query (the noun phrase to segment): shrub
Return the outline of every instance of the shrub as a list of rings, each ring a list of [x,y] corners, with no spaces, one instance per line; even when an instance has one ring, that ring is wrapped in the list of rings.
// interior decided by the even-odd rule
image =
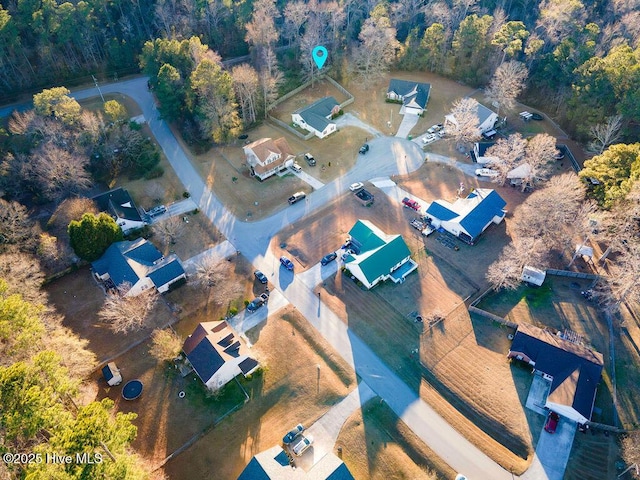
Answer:
[[[188,191],[184,191],[182,195],[184,199],[190,198],[191,195],[190,194]]]
[[[236,307],[231,307],[229,310],[229,312],[231,316],[235,316],[238,312],[238,308]]]
[[[144,178],[148,180],[161,177],[164,173],[164,169],[163,168],[159,166],[154,166],[151,170],[146,173],[145,172]]]

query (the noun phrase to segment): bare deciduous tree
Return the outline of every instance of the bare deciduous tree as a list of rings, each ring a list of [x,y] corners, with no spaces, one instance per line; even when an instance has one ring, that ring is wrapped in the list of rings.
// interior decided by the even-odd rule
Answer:
[[[206,258],[197,265],[195,275],[194,277],[196,282],[200,285],[206,287],[212,287],[224,280],[224,271],[220,267],[220,263],[211,258]]]
[[[56,209],[47,224],[47,229],[52,229],[57,233],[66,233],[69,223],[74,220],[80,220],[83,214],[86,213],[98,214],[99,212],[95,203],[92,199],[79,197],[65,199]]]
[[[555,138],[545,133],[534,136],[528,140],[526,148],[526,161],[529,166],[528,173],[523,179],[523,184],[534,186],[537,182],[547,180],[551,172],[552,165],[558,152]]]
[[[255,123],[257,118],[256,109],[256,98],[259,86],[258,75],[254,68],[247,64],[242,64],[232,68],[231,74],[233,79],[234,87],[241,109],[243,119],[245,126]]]
[[[116,292],[108,293],[107,298],[103,306],[98,315],[104,322],[108,323],[111,329],[117,333],[125,333],[137,330],[144,327],[149,315],[157,300],[158,295],[153,289],[149,289],[135,296],[127,295],[132,285],[128,283],[124,283],[118,287]]]
[[[154,233],[162,237],[164,243],[168,245],[171,244],[175,244],[178,239],[184,234],[185,228],[185,222],[179,216],[174,216],[167,219],[154,224],[153,223],[152,229]]]
[[[640,431],[636,430],[624,435],[621,440],[622,457],[628,466],[632,466],[635,465],[635,469],[630,470],[633,472],[634,478],[640,478],[639,470],[640,464]]]
[[[510,110],[515,105],[515,101],[522,91],[528,76],[528,71],[525,65],[521,62],[513,60],[501,64],[497,69],[485,91],[486,96],[491,100],[497,102],[499,106]]]
[[[516,288],[520,285],[522,272],[525,265],[530,265],[539,268],[545,268],[545,259],[547,252],[547,247],[541,239],[526,237],[515,237],[511,243],[506,246],[497,261],[491,264],[487,271],[486,278],[495,290],[505,289],[512,290]]]
[[[151,198],[153,202],[162,202],[165,194],[165,189],[160,182],[156,181],[150,181],[145,187],[145,193]]]
[[[301,1],[288,2],[284,10],[285,26],[285,35],[289,42],[289,44],[297,42],[301,33],[301,29],[309,17],[309,5]]]
[[[499,172],[498,176],[494,178],[495,182],[503,185],[507,178],[507,174],[521,162],[525,155],[525,150],[528,142],[518,132],[505,138],[501,138],[492,146],[488,148],[485,156],[493,159],[489,164],[491,168]]]
[[[79,193],[89,188],[92,184],[91,176],[87,170],[88,160],[82,155],[68,152],[51,143],[47,143],[33,153],[26,173],[29,177],[25,180],[31,181],[42,196],[50,200],[59,200],[70,195]]]
[[[32,235],[33,223],[29,217],[26,207],[19,203],[14,201],[6,201],[0,197],[0,244],[21,244],[29,239]]]
[[[597,124],[589,128],[593,140],[588,143],[587,150],[594,155],[601,155],[607,147],[615,143],[620,139],[622,123],[623,119],[622,115],[616,115],[607,118],[605,123]]]
[[[265,49],[274,44],[278,39],[278,32],[275,26],[275,19],[281,17],[277,9],[275,0],[257,0],[253,5],[253,12],[251,20],[245,27],[247,31],[245,39],[248,43],[256,48],[259,54]]]
[[[149,351],[150,354],[160,362],[170,361],[176,357],[180,352],[182,348],[182,339],[171,329],[158,330],[158,329],[153,331],[152,336],[152,345]]]
[[[259,71],[259,77],[262,94],[262,100],[264,107],[264,115],[266,116],[271,104],[278,97],[278,88],[283,80],[282,72],[279,70],[275,53],[272,48],[268,48],[264,52],[260,63],[261,67]]]
[[[360,44],[354,52],[352,65],[359,81],[366,85],[373,83],[385,73],[395,58],[396,50],[400,48],[400,45],[396,38],[396,30],[391,25],[387,17],[382,16],[380,17],[370,17],[364,23],[359,35]]]
[[[478,109],[479,103],[474,98],[462,98],[455,101],[452,106],[451,113],[454,122],[447,130],[452,136],[458,144],[466,145],[471,142],[478,140],[480,138]]]
[[[8,280],[8,286],[7,295],[20,294],[26,300],[34,304],[45,305],[47,300],[46,293],[41,289],[45,276],[36,257],[24,253],[10,252],[6,252],[0,258],[0,278]]]

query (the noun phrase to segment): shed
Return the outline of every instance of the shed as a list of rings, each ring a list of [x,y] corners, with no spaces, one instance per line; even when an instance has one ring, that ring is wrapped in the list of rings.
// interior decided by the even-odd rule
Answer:
[[[119,385],[122,381],[122,377],[120,371],[114,362],[110,362],[102,368],[102,373],[106,381],[109,386],[115,386]]]
[[[528,266],[524,266],[523,271],[521,276],[521,280],[527,283],[538,286],[542,285],[546,277],[546,271],[538,269],[534,267]]]

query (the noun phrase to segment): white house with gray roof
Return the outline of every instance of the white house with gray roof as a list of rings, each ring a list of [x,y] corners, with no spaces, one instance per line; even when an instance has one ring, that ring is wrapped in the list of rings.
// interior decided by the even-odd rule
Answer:
[[[478,103],[477,115],[478,121],[477,126],[478,124],[479,135],[487,133],[493,130],[499,118],[497,114],[482,104]],[[445,115],[445,122],[453,125],[457,127],[458,123],[454,114]]]
[[[125,234],[132,230],[141,228],[146,224],[133,200],[127,190],[120,187],[93,197],[93,199],[100,211],[106,212],[112,216],[117,224],[119,225]]]
[[[105,252],[102,257],[92,263],[92,269],[96,278],[108,284],[112,287],[119,287],[125,284],[132,285],[125,296],[135,296],[151,288],[155,288],[160,293],[166,292],[173,283],[186,278],[185,272],[179,258],[174,254],[165,257],[152,243],[145,239],[141,238],[134,241],[125,241],[113,243]]]
[[[389,85],[386,95],[388,100],[402,101],[403,109],[402,114],[410,114],[421,115],[426,109],[430,93],[430,84],[426,83],[396,79],[391,79]]]
[[[329,96],[321,99],[307,106],[297,110],[292,115],[292,122],[296,125],[312,133],[319,138],[324,138],[337,130],[336,123],[332,121],[332,117],[339,112],[340,106],[334,97]]]

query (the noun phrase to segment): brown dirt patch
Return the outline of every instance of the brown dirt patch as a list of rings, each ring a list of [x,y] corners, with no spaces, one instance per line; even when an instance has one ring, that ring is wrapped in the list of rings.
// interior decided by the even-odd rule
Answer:
[[[105,298],[104,292],[93,279],[89,267],[84,267],[48,284],[45,289],[50,298],[50,302],[63,317],[63,325],[69,328],[81,338],[89,341],[88,349],[92,351],[100,362],[117,355],[139,341],[147,337],[153,329],[173,321],[173,317],[162,298],[160,298],[149,317],[150,319],[148,326],[140,330],[123,335],[114,333],[109,327],[98,318],[98,313],[101,308]]]
[[[306,321],[295,309],[289,308],[276,317],[272,317],[249,335],[254,338],[259,337],[253,348],[265,366],[263,375],[255,382],[249,382],[245,387],[251,399],[241,410],[230,415],[185,451],[171,460],[163,469],[170,478],[236,478],[253,455],[280,443],[283,435],[292,426],[299,422],[309,426],[332,406],[340,401],[354,385],[355,377],[349,373],[350,384],[346,385],[341,377],[350,370],[313,329],[306,331]],[[342,373],[338,374],[316,353],[313,345],[306,340],[309,334],[314,335],[314,342],[330,355]],[[172,434],[173,429],[181,429],[183,425],[172,422],[173,427],[166,429],[168,435]],[[319,379],[317,365],[321,365]]]
[[[341,447],[343,460],[355,478],[383,479],[396,478],[426,479],[453,478],[455,472],[418,438],[413,433],[405,423],[383,402],[375,399],[366,404],[363,408],[352,415],[346,422],[341,431],[335,447]]]

